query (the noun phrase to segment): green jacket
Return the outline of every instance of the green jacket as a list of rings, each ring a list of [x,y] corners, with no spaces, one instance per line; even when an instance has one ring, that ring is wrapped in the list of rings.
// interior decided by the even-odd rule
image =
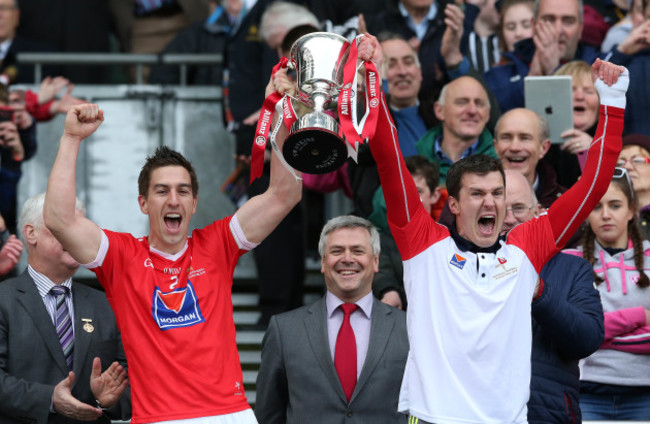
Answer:
[[[442,126],[438,126],[431,129],[420,138],[416,144],[416,148],[419,155],[421,155],[438,164],[439,168],[440,178],[439,185],[444,187],[446,183],[446,176],[448,171],[452,164],[447,161],[440,161],[438,157],[435,153],[434,145],[436,138],[442,134]],[[496,158],[497,156],[494,148],[493,135],[485,128],[479,137],[479,143],[477,149],[473,154],[484,154]]]

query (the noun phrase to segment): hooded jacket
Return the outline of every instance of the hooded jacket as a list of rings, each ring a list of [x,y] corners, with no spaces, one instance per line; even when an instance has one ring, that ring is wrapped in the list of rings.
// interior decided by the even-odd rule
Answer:
[[[650,327],[646,322],[644,309],[650,309],[650,287],[642,288],[637,285],[639,274],[634,264],[634,250],[630,245],[624,251],[611,255],[596,242],[594,252],[596,260],[593,269],[604,281],[597,286],[600,295],[605,317],[605,340],[600,349],[581,363],[581,379],[588,382],[620,386],[650,386],[650,349]],[[650,241],[644,240],[643,244],[644,256],[644,272],[650,272]],[[583,251],[579,250],[569,252],[581,255]]]

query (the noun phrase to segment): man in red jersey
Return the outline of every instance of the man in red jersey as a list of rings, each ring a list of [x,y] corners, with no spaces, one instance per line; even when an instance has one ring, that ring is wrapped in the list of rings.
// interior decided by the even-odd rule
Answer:
[[[58,153],[50,175],[45,205],[45,224],[73,257],[95,273],[105,289],[120,328],[129,364],[129,376],[132,392],[134,424],[180,420],[185,423],[205,422],[206,417],[210,423],[256,423],[244,393],[242,374],[236,345],[231,298],[232,275],[239,257],[259,244],[300,200],[302,187],[273,155],[270,185],[266,192],[249,200],[234,214],[188,234],[190,219],[196,210],[198,186],[197,178],[191,164],[179,153],[162,146],[146,161],[138,180],[140,210],[149,217],[149,236],[141,238],[101,229],[91,221],[74,211],[76,159],[81,142],[97,130],[104,118],[103,113],[96,104],[76,105],[67,115]],[[287,132],[283,130],[278,138],[281,146]],[[267,96],[274,88],[273,84],[268,85]]]

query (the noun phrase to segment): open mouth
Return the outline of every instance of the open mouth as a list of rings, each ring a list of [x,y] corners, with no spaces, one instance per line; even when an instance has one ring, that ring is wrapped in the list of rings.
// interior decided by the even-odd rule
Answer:
[[[523,164],[529,158],[525,157],[505,157],[506,161],[510,164],[517,165]]]
[[[181,222],[181,218],[180,214],[174,213],[170,213],[165,215],[164,220],[165,224],[169,230],[177,230],[180,228]]]
[[[582,113],[586,111],[586,108],[583,106],[576,106],[573,108],[574,112]]]
[[[493,234],[495,228],[496,222],[496,217],[493,215],[486,215],[479,218],[478,223],[478,228],[480,233],[484,234],[489,235]]]

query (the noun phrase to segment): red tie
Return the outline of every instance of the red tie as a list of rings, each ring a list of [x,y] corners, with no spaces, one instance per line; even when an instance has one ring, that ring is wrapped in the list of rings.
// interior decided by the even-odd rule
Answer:
[[[342,386],[347,399],[349,401],[356,385],[357,377],[357,359],[355,335],[350,323],[350,315],[359,307],[355,304],[345,303],[341,305],[344,315],[343,321],[338,334],[335,349],[334,364]]]

